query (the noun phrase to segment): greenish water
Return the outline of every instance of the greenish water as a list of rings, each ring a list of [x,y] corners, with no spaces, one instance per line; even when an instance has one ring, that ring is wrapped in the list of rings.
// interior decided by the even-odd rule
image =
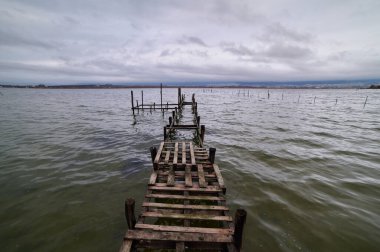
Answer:
[[[206,145],[217,148],[216,159],[226,180],[228,203],[233,211],[241,206],[249,212],[244,235],[244,251],[379,251],[380,244],[380,91],[371,90],[271,90],[269,100],[266,90],[248,90],[218,89],[211,90],[183,89],[188,99],[195,91],[202,124],[206,125]],[[130,109],[130,90],[38,90],[0,89],[0,227],[0,251],[117,251],[127,227],[124,217],[124,198],[133,196],[137,201],[138,210],[143,198],[151,169],[149,147],[158,145],[162,139],[163,127],[168,120],[169,114],[142,112],[133,119]],[[158,89],[145,89],[143,102],[158,101],[159,93]],[[165,101],[175,101],[177,89],[164,90]],[[362,108],[367,95],[369,102]],[[136,89],[135,98],[141,99]]]

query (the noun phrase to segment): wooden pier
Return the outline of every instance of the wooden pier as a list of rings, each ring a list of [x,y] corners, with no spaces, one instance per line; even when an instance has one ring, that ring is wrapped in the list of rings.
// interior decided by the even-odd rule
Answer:
[[[233,219],[225,200],[226,188],[219,166],[215,162],[216,148],[204,148],[205,125],[201,125],[194,94],[191,102],[184,102],[185,96],[181,94],[181,89],[178,89],[178,104],[171,104],[173,110],[168,125],[164,127],[164,140],[159,146],[150,148],[153,167],[141,212],[136,221],[135,214],[135,200],[129,197],[125,202],[125,214],[129,229],[124,238],[120,252],[168,249],[179,251],[193,250],[216,251],[240,251],[242,244],[243,229],[246,217],[246,211],[242,209],[237,210]],[[193,118],[193,124],[180,125],[178,118],[180,113],[184,113],[185,105],[190,105]],[[173,140],[172,136],[176,130],[194,130],[195,139]],[[142,103],[135,107],[132,101],[132,110],[150,108],[150,106]],[[161,88],[161,102],[157,109],[167,109],[162,104],[162,86]]]

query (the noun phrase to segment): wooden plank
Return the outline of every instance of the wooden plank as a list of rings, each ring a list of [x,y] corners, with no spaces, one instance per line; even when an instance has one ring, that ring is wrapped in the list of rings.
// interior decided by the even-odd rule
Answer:
[[[178,177],[184,177],[185,175],[185,171],[175,171],[175,176]],[[168,175],[168,171],[160,171],[159,169],[158,174],[160,176],[166,176]],[[216,175],[213,173],[209,174],[205,174],[205,178],[216,178]],[[198,177],[198,172],[191,172],[191,176],[194,177]]]
[[[176,242],[176,252],[184,252],[185,250],[185,243],[183,242]]]
[[[119,252],[130,252],[132,248],[133,240],[129,239],[125,239],[122,244],[121,248],[120,248]]]
[[[217,164],[213,164],[214,171],[217,177],[218,182],[220,187],[223,188],[225,188],[224,180],[222,176],[219,168]]]
[[[214,201],[225,201],[225,198],[223,197],[209,196],[188,196],[164,194],[146,194],[145,197],[150,198],[170,199],[174,199],[189,200],[197,200]]]
[[[167,183],[165,184],[169,187],[161,187],[164,188],[168,188],[173,189],[175,188],[171,188],[175,185],[175,174],[173,168],[173,166],[171,166],[169,172],[167,179]],[[151,189],[149,190],[156,190],[158,189],[153,189],[154,187]]]
[[[192,142],[189,143],[190,153],[191,163],[194,167],[196,165],[194,151]]]
[[[143,207],[165,208],[168,209],[183,209],[198,210],[202,210],[221,211],[227,211],[229,210],[228,207],[224,206],[216,205],[194,205],[174,204],[156,203],[154,202],[143,202]]]
[[[127,239],[144,240],[151,240],[168,241],[199,242],[209,242],[226,243],[230,243],[234,241],[232,235],[216,234],[207,234],[199,233],[195,235],[192,233],[168,232],[153,231],[139,230],[129,230],[125,238]]]
[[[154,185],[156,183],[157,175],[158,175],[156,171],[153,171],[150,177],[149,184],[150,185]]]
[[[180,219],[199,220],[219,221],[231,221],[233,220],[231,216],[221,216],[213,215],[201,214],[203,215],[197,214],[183,214],[169,213],[149,212],[145,212],[140,214],[144,217],[164,218]]]
[[[136,228],[139,229],[150,229],[154,231],[163,231],[172,232],[191,233],[195,233],[214,234],[232,234],[234,229],[230,228],[211,228],[193,227],[173,226],[158,225],[146,224],[136,224]]]
[[[165,164],[168,164],[169,163],[170,155],[170,151],[166,151],[165,160]]]
[[[186,143],[184,142],[182,142],[182,164],[186,164]]]
[[[193,184],[192,181],[191,166],[187,165],[186,164],[185,171],[185,186],[188,187],[192,187]]]
[[[156,157],[154,161],[154,165],[155,169],[157,168],[161,155],[164,145],[164,142],[161,142],[159,149],[158,149]]]
[[[204,173],[203,166],[200,164],[197,165],[198,170],[199,184],[199,186],[205,188],[203,187],[207,187],[207,182],[206,184]]]
[[[177,165],[178,159],[178,142],[175,143],[174,154],[173,161],[173,165]]]
[[[188,187],[175,187],[174,184],[174,175],[172,176],[171,177],[169,172],[169,174],[167,184],[166,183],[167,187],[157,186],[149,186],[148,188],[149,190],[164,191],[185,191],[198,192],[213,193],[220,192],[223,190],[218,187],[212,186],[200,188]],[[168,180],[171,179],[171,181]]]

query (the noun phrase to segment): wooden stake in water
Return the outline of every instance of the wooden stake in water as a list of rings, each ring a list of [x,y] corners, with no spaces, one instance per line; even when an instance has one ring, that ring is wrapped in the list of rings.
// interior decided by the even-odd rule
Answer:
[[[338,98],[337,100],[336,98],[336,102],[335,105],[337,105]]]
[[[299,104],[300,98],[300,94],[299,96],[297,104],[298,102]]]
[[[134,108],[134,103],[133,92],[131,89],[131,99],[132,107],[133,115],[135,115]]]
[[[161,104],[161,110],[164,111],[163,109],[162,102],[162,82],[160,85],[160,90]]]
[[[283,96],[284,96],[282,92],[282,99],[283,101]]]
[[[270,94],[268,89],[268,100],[270,98]]]
[[[141,103],[142,107],[142,110],[144,110],[143,99],[143,90],[141,90],[141,92],[142,104]]]
[[[315,105],[316,96],[314,98],[314,103]]]
[[[368,96],[366,96],[366,98],[365,102],[363,106],[363,110],[364,109],[367,102]]]

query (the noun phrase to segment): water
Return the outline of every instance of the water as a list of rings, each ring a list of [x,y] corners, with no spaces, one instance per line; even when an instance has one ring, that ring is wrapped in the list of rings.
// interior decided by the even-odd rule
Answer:
[[[220,166],[227,185],[227,198],[232,210],[242,207],[248,212],[244,241],[244,251],[377,251],[380,247],[380,103],[380,91],[374,90],[271,90],[269,100],[266,90],[248,90],[224,89],[205,90],[201,89],[184,89],[188,101],[195,91],[202,124],[206,125],[206,145],[217,148],[216,160]],[[170,115],[146,111],[133,118],[130,109],[130,90],[65,90],[1,89],[0,102],[0,242],[3,251],[117,251],[127,227],[124,215],[124,198],[133,196],[137,201],[137,211],[142,201],[151,169],[149,147],[158,145],[162,139],[163,129]],[[147,88],[144,92],[144,102],[159,101],[159,90]],[[177,89],[164,90],[164,101],[175,102]],[[140,91],[135,89],[135,99],[140,99]],[[369,102],[362,108],[367,95]]]

